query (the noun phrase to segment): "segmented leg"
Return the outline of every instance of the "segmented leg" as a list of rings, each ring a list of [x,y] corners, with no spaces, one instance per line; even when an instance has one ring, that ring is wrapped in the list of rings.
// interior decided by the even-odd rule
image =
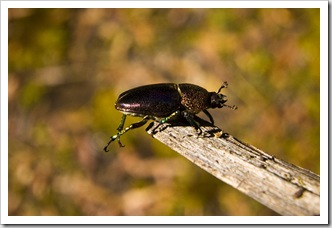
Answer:
[[[118,128],[118,133],[110,138],[110,140],[106,146],[104,147],[104,151],[107,152],[108,152],[108,146],[116,139],[118,139],[118,143],[120,147],[121,147],[125,146],[121,143],[120,139],[120,136],[124,134],[128,131],[132,129],[134,129],[143,126],[150,118],[149,116],[145,116],[142,120],[136,123],[131,124],[131,125],[124,129],[123,130],[124,122],[126,117],[125,116],[127,115],[124,115],[121,120],[120,124]]]
[[[117,129],[118,131],[122,131],[126,118],[127,115],[125,114],[124,113],[121,119],[120,123]]]
[[[120,132],[123,130],[123,129],[126,118],[127,115],[125,114],[124,113],[121,119],[120,123],[117,129],[119,133]],[[107,144],[107,148],[109,144],[117,138],[118,138],[118,143],[120,147],[124,147],[125,146],[121,143],[120,138],[121,137],[117,137],[115,138]],[[112,139],[114,137],[113,135]],[[105,148],[104,150],[106,151]]]
[[[200,127],[199,123],[194,120],[193,115],[185,111],[182,112],[183,115],[192,127],[193,126],[197,131],[199,136],[200,135],[202,134],[202,131]]]
[[[160,120],[159,121],[158,125],[152,130],[152,134],[155,134],[155,130],[158,129],[159,126],[165,123],[172,118],[180,114],[180,111],[177,111],[173,113],[167,117],[164,118]]]
[[[212,116],[211,115],[207,110],[203,110],[203,111],[208,117],[212,125],[214,125],[214,121]]]

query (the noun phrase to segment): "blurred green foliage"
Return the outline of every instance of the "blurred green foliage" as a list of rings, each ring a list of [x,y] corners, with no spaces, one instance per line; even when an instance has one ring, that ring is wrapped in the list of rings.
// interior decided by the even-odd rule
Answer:
[[[228,81],[229,89],[225,90],[231,104],[237,104],[239,110],[211,110],[217,126],[236,137],[286,161],[319,173],[319,141],[320,137],[319,114],[320,45],[319,9],[9,9],[9,16],[9,169],[9,215],[275,215],[275,213],[200,169],[146,134],[144,127],[128,133],[121,140],[127,146],[120,149],[116,143],[110,147],[111,153],[105,154],[102,150],[111,135],[115,133],[122,115],[113,108],[118,94],[133,87],[160,82],[187,82],[197,84],[211,91],[217,90],[223,81]],[[138,119],[129,117],[127,124]]]

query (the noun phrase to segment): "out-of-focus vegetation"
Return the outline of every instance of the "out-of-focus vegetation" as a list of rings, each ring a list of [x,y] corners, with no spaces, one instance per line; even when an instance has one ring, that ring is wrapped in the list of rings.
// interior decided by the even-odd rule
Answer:
[[[110,146],[110,153],[104,153],[103,148],[111,135],[115,134],[122,115],[113,108],[118,95],[125,90],[141,85],[162,82],[187,82],[197,84],[211,91],[217,90],[224,80],[229,82],[229,88],[223,92],[228,96],[228,103],[240,107],[235,111],[224,109],[211,111],[217,125],[230,134],[267,152],[294,164],[319,173],[319,116],[320,112],[319,101],[320,58],[319,54],[319,9],[9,9],[9,134],[9,215],[275,215],[275,213],[210,175],[146,134],[144,127],[125,134],[121,140],[127,147],[119,148],[116,142]],[[134,122],[138,118],[127,118],[127,124]]]

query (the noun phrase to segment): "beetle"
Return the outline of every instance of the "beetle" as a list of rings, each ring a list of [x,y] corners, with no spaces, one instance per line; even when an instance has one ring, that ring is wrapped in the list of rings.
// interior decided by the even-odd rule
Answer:
[[[118,129],[117,127],[118,133],[110,138],[108,144],[104,147],[104,151],[108,153],[108,147],[110,143],[117,139],[120,147],[123,147],[119,137],[128,131],[142,126],[149,120],[159,121],[159,125],[164,123],[176,116],[181,115],[187,120],[189,124],[197,130],[199,135],[202,133],[200,126],[194,119],[195,115],[202,111],[207,115],[212,125],[214,124],[213,116],[206,109],[213,108],[211,109],[226,107],[233,109],[237,109],[236,105],[230,106],[225,104],[227,100],[226,96],[220,93],[221,89],[227,88],[228,84],[225,81],[218,90],[217,92],[209,92],[205,89],[197,85],[185,83],[181,84],[169,83],[164,83],[147,85],[131,89],[120,94],[118,99],[115,104],[115,108],[123,114]],[[127,115],[129,115],[144,118],[140,121],[132,124],[124,129],[124,125]]]

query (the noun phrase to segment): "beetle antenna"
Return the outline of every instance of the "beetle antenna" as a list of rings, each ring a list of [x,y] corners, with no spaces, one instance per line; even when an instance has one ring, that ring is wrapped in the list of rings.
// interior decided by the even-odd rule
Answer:
[[[224,104],[222,105],[231,109],[236,110],[238,107],[235,105],[232,106]]]
[[[226,88],[228,87],[228,83],[227,82],[223,82],[223,83],[219,89],[218,89],[217,93],[219,94],[221,90],[221,89]]]

